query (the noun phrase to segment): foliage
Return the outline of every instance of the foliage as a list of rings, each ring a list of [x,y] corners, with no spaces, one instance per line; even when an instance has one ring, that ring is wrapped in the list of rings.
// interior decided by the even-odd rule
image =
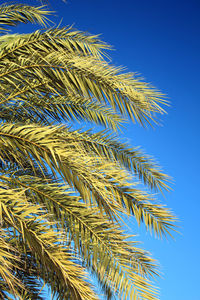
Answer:
[[[159,236],[170,234],[174,227],[175,218],[167,208],[157,203],[150,191],[168,189],[169,177],[163,173],[153,160],[138,149],[122,143],[117,137],[117,132],[129,118],[143,125],[155,121],[156,114],[165,112],[160,105],[165,103],[162,94],[133,74],[123,73],[122,69],[114,67],[108,62],[106,52],[110,47],[96,36],[81,32],[69,27],[38,30],[30,34],[16,34],[8,32],[6,27],[28,22],[37,23],[46,26],[48,12],[45,7],[14,5],[0,5],[0,116],[1,120],[0,133],[0,218],[1,222],[0,263],[0,298],[9,299],[14,296],[18,299],[44,299],[42,292],[43,284],[48,284],[55,299],[98,299],[97,290],[92,286],[91,277],[96,278],[107,299],[113,299],[117,296],[121,299],[158,299],[157,291],[152,285],[151,278],[158,273],[156,262],[149,253],[139,248],[135,240],[123,230],[123,219],[134,216],[138,224],[144,223],[147,229]],[[71,127],[74,121],[88,122],[103,126],[104,130],[95,133],[91,131],[76,130]],[[137,179],[149,188],[149,192],[145,192],[136,185]]]

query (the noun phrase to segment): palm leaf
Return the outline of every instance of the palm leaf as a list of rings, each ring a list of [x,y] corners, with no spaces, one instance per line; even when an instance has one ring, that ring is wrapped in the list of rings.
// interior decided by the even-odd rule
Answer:
[[[30,34],[3,34],[3,30],[10,26],[15,26],[19,23],[37,23],[46,27],[49,12],[43,7],[34,7],[26,5],[4,5],[0,6],[0,100],[0,209],[1,225],[0,252],[0,298],[5,299],[45,299],[41,290],[46,283],[55,299],[97,299],[86,270],[96,278],[107,299],[118,297],[122,299],[153,300],[158,299],[158,294],[151,280],[155,275],[159,275],[156,262],[149,253],[138,247],[135,237],[128,234],[122,229],[122,220],[133,215],[140,226],[142,222],[150,232],[154,232],[158,236],[171,235],[176,219],[170,210],[156,201],[151,193],[143,191],[141,183],[155,191],[168,190],[170,179],[152,159],[137,148],[121,142],[112,132],[117,132],[129,118],[143,125],[157,121],[157,114],[163,114],[164,95],[136,75],[124,72],[123,68],[113,67],[105,51],[111,48],[96,36],[69,27],[38,30]],[[82,121],[104,126],[106,130],[95,133],[71,129],[70,122]]]
[[[44,16],[50,14],[50,12],[44,10],[44,6],[39,7],[35,7],[27,5],[21,4],[16,5],[16,4],[7,5],[3,3],[0,7],[0,25],[7,26],[15,26],[19,23],[29,23],[27,22],[35,23],[39,23],[39,24],[44,26],[46,24],[47,20],[48,19]]]
[[[69,291],[71,295],[75,299],[97,299],[94,295],[88,284],[84,281],[85,277],[84,273],[79,265],[78,267],[76,262],[78,258],[74,256],[71,250],[65,245],[65,247],[61,244],[62,238],[57,236],[54,230],[50,228],[51,223],[45,220],[46,215],[41,216],[42,210],[41,206],[29,204],[23,195],[21,190],[17,195],[16,191],[10,189],[4,190],[0,189],[0,196],[2,211],[2,217],[5,223],[14,228],[22,238],[25,244],[27,244],[28,248],[32,253],[38,263],[44,268],[41,272],[42,279],[45,279],[45,274],[47,271],[52,278],[51,287],[54,292],[59,292],[60,299],[64,299],[66,291]]]
[[[129,236],[124,235],[122,231],[117,224],[112,223],[99,213],[96,208],[90,209],[81,202],[79,197],[70,194],[61,186],[57,184],[50,184],[49,179],[46,183],[40,184],[41,180],[38,178],[24,176],[19,179],[13,179],[13,183],[21,187],[26,188],[26,193],[33,199],[44,205],[53,216],[53,220],[57,219],[61,226],[67,233],[67,240],[72,242],[79,254],[83,256],[86,261],[88,267],[92,267],[99,278],[105,284],[109,282],[116,292],[128,299],[128,298],[133,289],[136,295],[145,295],[146,299],[156,299],[153,295],[151,286],[146,279],[146,275],[157,274],[155,262],[142,250],[136,247],[136,242],[128,242]],[[115,279],[116,275],[120,281],[116,284]],[[127,285],[125,292],[123,286]],[[129,294],[125,295],[129,289]],[[118,286],[122,287],[118,290]],[[140,274],[144,276],[143,278]]]
[[[76,53],[65,52],[60,45],[55,44],[55,49],[49,53],[49,46],[43,46],[35,52],[28,51],[27,55],[19,56],[16,62],[2,59],[2,72],[0,76],[2,83],[2,92],[4,91],[4,85],[9,91],[9,85],[12,91],[17,88],[16,92],[21,94],[22,83],[26,83],[25,90],[29,89],[30,83],[24,78],[29,78],[34,79],[36,86],[40,86],[44,89],[44,83],[48,84],[49,92],[54,94],[59,92],[66,95],[72,90],[82,96],[90,97],[91,95],[101,102],[109,103],[115,110],[119,110],[121,114],[128,115],[133,119],[137,119],[142,125],[144,121],[153,120],[156,112],[162,113],[165,111],[158,105],[165,102],[160,98],[162,95],[147,84],[134,77],[130,74],[121,74],[119,68],[115,68],[111,66],[105,61],[89,55],[81,56]],[[6,98],[2,93],[2,104],[13,98],[15,93]],[[35,70],[34,77],[32,70]]]
[[[159,166],[154,162],[153,158],[149,156],[144,154],[140,149],[131,147],[128,144],[119,142],[119,139],[108,131],[101,131],[93,134],[89,131],[85,132],[78,131],[71,131],[67,130],[67,131],[63,133],[67,140],[75,140],[80,142],[85,148],[87,152],[95,153],[100,156],[105,156],[109,160],[116,160],[130,171],[133,170],[136,175],[146,184],[151,188],[157,190],[157,189],[161,190],[162,188],[167,189],[169,188],[167,184],[170,180],[169,176],[165,174],[161,171]]]
[[[173,226],[174,217],[168,209],[156,203],[151,196],[135,188],[131,188],[131,184],[127,180],[130,175],[116,164],[107,161],[100,156],[88,154],[75,139],[70,141],[62,137],[63,128],[55,127],[42,127],[30,125],[25,126],[21,125],[16,126],[12,124],[2,126],[0,130],[0,155],[9,159],[13,158],[18,160],[18,164],[22,166],[28,160],[33,160],[32,166],[37,161],[38,166],[47,170],[46,163],[51,169],[54,175],[57,173],[71,186],[77,190],[86,203],[92,203],[90,199],[91,195],[93,203],[97,203],[100,209],[104,211],[110,218],[118,218],[118,214],[126,209],[127,213],[132,213],[136,218],[139,224],[143,221],[148,229],[152,230],[159,236],[168,232]],[[18,154],[17,159],[14,153],[17,148]]]

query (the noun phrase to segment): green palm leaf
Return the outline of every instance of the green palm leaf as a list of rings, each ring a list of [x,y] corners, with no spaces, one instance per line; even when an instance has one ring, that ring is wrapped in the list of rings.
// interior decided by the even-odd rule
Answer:
[[[44,127],[29,125],[24,126],[20,125],[7,124],[2,126],[0,130],[0,155],[10,157],[15,159],[14,148],[22,155],[17,157],[18,161],[22,166],[26,161],[31,159],[35,162],[37,162],[40,169],[45,168],[45,162],[51,169],[54,175],[57,171],[66,182],[77,189],[84,201],[88,202],[90,198],[89,194],[92,194],[94,203],[98,204],[105,213],[112,218],[117,218],[119,212],[124,212],[124,208],[130,213],[134,214],[139,224],[143,220],[147,228],[154,231],[159,235],[166,232],[173,227],[172,223],[174,219],[170,212],[162,206],[155,203],[149,195],[135,188],[131,188],[127,179],[130,175],[117,164],[113,162],[109,162],[101,156],[87,154],[85,150],[76,139],[70,140],[62,138],[63,128],[55,127]]]
[[[137,148],[121,142],[117,137],[117,133],[129,119],[136,121],[143,125],[156,121],[158,113],[165,113],[161,104],[167,104],[162,94],[134,74],[125,73],[123,69],[111,65],[106,52],[110,47],[96,36],[68,27],[38,30],[30,34],[2,34],[7,27],[30,22],[46,26],[50,12],[43,7],[34,7],[26,5],[4,5],[0,5],[0,123],[0,219],[1,223],[0,254],[0,298],[5,299],[46,299],[41,290],[47,285],[56,299],[98,299],[98,292],[92,285],[91,278],[95,278],[107,299],[121,299],[154,300],[158,299],[158,293],[151,280],[159,274],[156,261],[134,241],[135,235],[128,234],[124,229],[122,221],[133,216],[139,224],[143,223],[149,231],[160,237],[172,233],[176,219],[170,210],[155,200],[150,190],[160,191],[169,189],[170,178],[163,172],[153,159]],[[76,121],[93,123],[107,129],[94,133],[90,130],[74,130],[73,125]],[[141,188],[141,184],[145,185],[150,191]]]
[[[19,23],[27,23],[29,22],[34,23],[38,23],[44,26],[46,24],[47,18],[44,16],[50,14],[50,12],[44,10],[44,7],[35,7],[26,5],[18,4],[19,5],[15,4],[8,5],[2,4],[0,7],[0,25],[7,26],[15,26]]]
[[[42,207],[38,205],[33,205],[28,202],[25,196],[23,190],[18,192],[15,190],[2,190],[1,188],[0,193],[2,218],[4,221],[5,225],[11,226],[14,229],[20,234],[24,242],[35,258],[38,264],[42,263],[41,276],[45,279],[46,273],[47,271],[52,278],[51,285],[53,291],[60,293],[60,299],[65,296],[65,293],[69,291],[72,297],[76,299],[97,299],[94,295],[88,284],[84,281],[83,282],[81,277],[85,278],[80,266],[78,267],[74,260],[78,260],[67,246],[63,247],[62,242],[63,241],[62,236],[59,237],[51,227],[54,224],[48,220],[48,215],[42,214]]]

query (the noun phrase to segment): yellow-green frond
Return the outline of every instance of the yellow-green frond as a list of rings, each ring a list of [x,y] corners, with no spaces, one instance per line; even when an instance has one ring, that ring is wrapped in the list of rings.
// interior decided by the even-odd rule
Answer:
[[[3,4],[1,5],[0,6],[0,26],[3,26],[3,29],[5,29],[4,25],[5,26],[15,26],[19,23],[26,23],[30,22],[33,23],[38,23],[43,26],[46,25],[48,18],[45,16],[50,14],[50,11],[45,10],[43,6],[39,7],[35,7],[23,4]]]
[[[107,299],[138,300],[158,300],[158,291],[154,286],[153,278],[159,274],[156,262],[149,253],[139,247],[134,235],[126,234],[122,221],[126,218],[134,217],[139,225],[143,223],[146,229],[160,237],[171,234],[175,227],[176,218],[170,210],[155,200],[155,195],[143,189],[142,184],[150,190],[160,191],[169,189],[170,178],[160,168],[153,159],[138,149],[120,141],[115,133],[123,128],[123,124],[131,119],[143,125],[157,121],[157,116],[164,113],[163,105],[167,104],[164,95],[134,73],[126,73],[123,68],[113,66],[107,55],[110,46],[100,40],[99,36],[80,31],[72,27],[50,28],[28,34],[8,34],[7,29],[20,23],[36,23],[43,26],[47,26],[49,12],[44,6],[36,7],[20,4],[2,4],[0,8],[0,225],[0,298],[11,300],[15,298],[22,300],[45,299],[44,284],[50,288],[53,297],[59,300],[79,300],[98,299],[98,290],[92,286],[91,278],[95,278]],[[73,123],[82,121],[106,127],[104,131],[73,130]]]

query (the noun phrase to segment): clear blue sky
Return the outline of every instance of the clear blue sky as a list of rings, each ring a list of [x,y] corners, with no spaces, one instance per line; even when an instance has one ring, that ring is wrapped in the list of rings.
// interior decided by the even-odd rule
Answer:
[[[200,248],[199,232],[200,228],[199,223],[200,201],[199,197],[200,171],[200,164],[199,160],[200,152],[199,132],[200,90],[199,86],[200,76],[200,0],[185,1],[159,0],[142,0],[138,1],[132,0],[115,1],[101,0],[68,0],[66,4],[61,0],[50,0],[50,6],[58,14],[57,23],[63,18],[62,25],[75,24],[76,28],[96,34],[101,33],[103,40],[114,46],[115,50],[110,53],[114,64],[126,66],[128,70],[141,73],[145,79],[167,94],[171,102],[171,107],[167,109],[168,114],[162,120],[162,126],[146,130],[137,125],[130,125],[124,130],[124,134],[132,145],[141,146],[149,154],[153,155],[162,166],[165,171],[174,178],[173,191],[161,200],[174,210],[180,221],[180,235],[175,235],[175,239],[161,240],[155,239],[138,228],[133,228],[133,232],[140,233],[139,239],[143,241],[143,247],[147,249],[159,260],[164,278],[157,280],[160,287],[161,300],[200,300],[199,285],[199,274],[200,262],[199,258]],[[38,4],[39,0],[21,1],[21,2]]]

